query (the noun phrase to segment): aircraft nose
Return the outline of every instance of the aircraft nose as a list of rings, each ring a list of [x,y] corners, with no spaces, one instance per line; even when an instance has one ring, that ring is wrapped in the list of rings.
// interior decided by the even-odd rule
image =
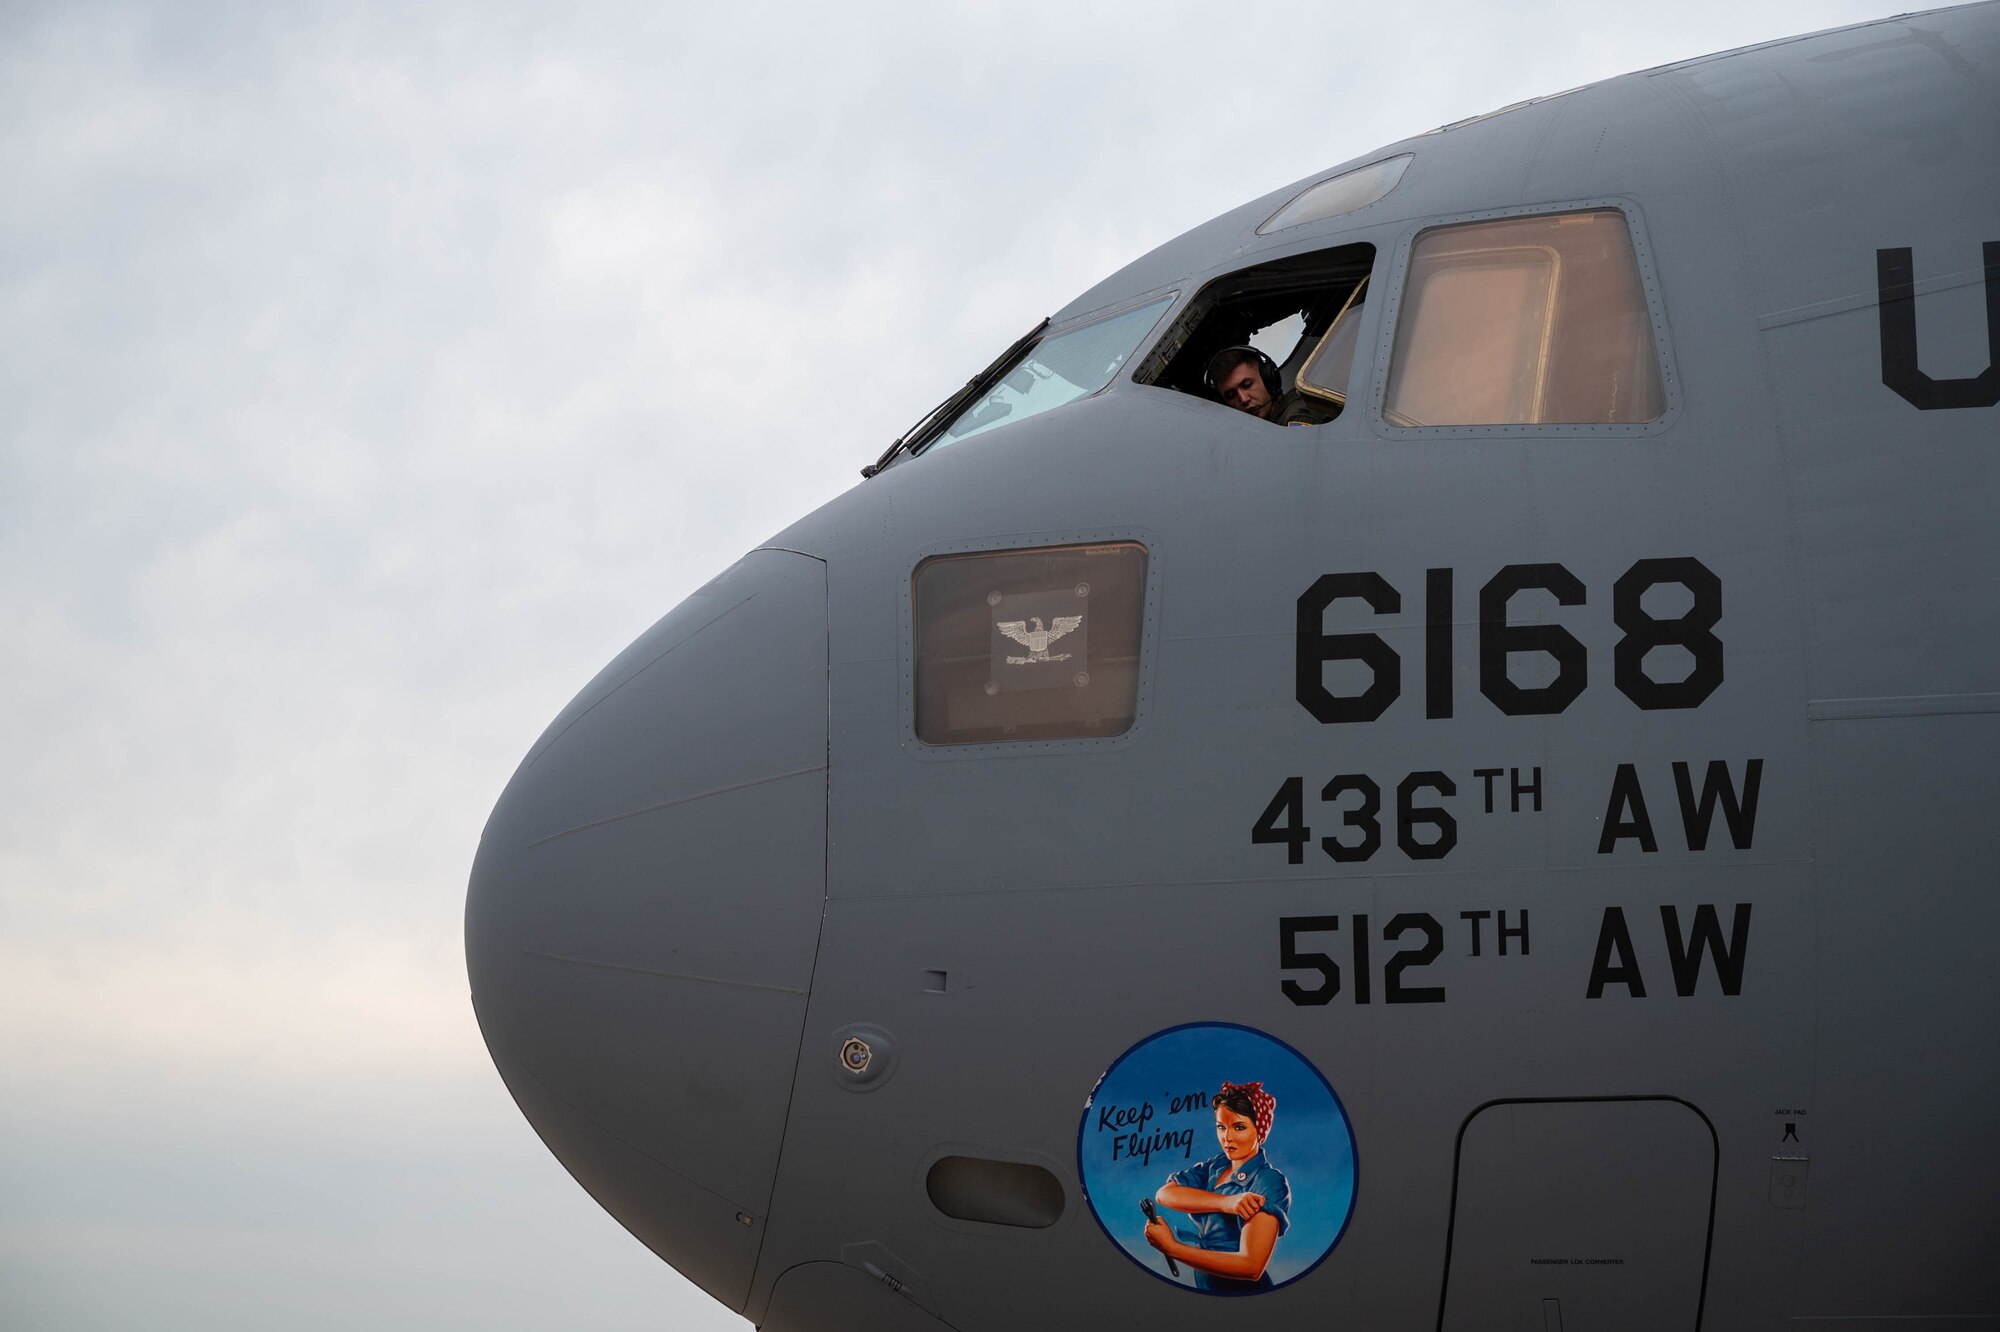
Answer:
[[[605,668],[549,726],[507,786],[484,831],[468,891],[465,946],[475,1008],[492,1057],[523,1112],[577,1181],[644,1243],[723,1303],[743,1308],[770,1200],[824,901],[827,659],[824,564],[793,552],[756,551],[683,603]]]

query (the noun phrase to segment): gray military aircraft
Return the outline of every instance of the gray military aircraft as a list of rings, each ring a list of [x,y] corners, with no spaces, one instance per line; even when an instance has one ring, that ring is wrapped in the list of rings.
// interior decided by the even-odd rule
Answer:
[[[1038,326],[865,470],[869,479],[763,544],[648,630],[579,694],[534,745],[491,816],[472,873],[465,936],[475,1007],[493,1058],[525,1115],[583,1187],[653,1251],[768,1332],[1117,1328],[2000,1329],[2000,984],[2000,6],[1980,5],[1888,20],[1666,66],[1513,106],[1366,154],[1229,212],[1132,263]]]

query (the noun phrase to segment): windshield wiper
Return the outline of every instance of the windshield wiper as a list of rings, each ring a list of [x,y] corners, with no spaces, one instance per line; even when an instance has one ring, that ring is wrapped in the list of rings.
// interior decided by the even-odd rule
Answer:
[[[928,412],[901,436],[872,464],[862,467],[861,474],[864,479],[871,478],[882,470],[901,452],[923,439],[942,421],[949,421],[969,402],[985,391],[1012,367],[1014,363],[1050,324],[1046,316],[1036,326],[1010,346],[992,363],[946,399]]]

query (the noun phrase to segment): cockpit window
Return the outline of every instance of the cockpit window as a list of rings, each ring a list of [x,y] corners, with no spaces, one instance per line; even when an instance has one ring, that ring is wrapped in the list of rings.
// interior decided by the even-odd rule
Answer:
[[[1199,291],[1133,374],[1136,382],[1174,389],[1253,415],[1273,425],[1318,425],[1333,420],[1343,407],[1360,313],[1358,295],[1365,285],[1376,253],[1372,245],[1354,244],[1289,257],[1228,274]],[[1264,402],[1228,401],[1210,376],[1218,364],[1241,371],[1246,354],[1260,370]]]
[[[1017,422],[1098,391],[1108,383],[1171,304],[1172,295],[1151,303],[1048,338],[1032,346],[991,390],[961,412],[927,447],[942,447],[1007,424]]]
[[[1302,394],[1344,406],[1359,336],[1362,303],[1368,283],[1365,277],[1353,291],[1327,331],[1299,369],[1295,385]]]
[[[1626,218],[1620,210],[1606,209],[1476,222],[1430,229],[1415,238],[1399,313],[1383,411],[1384,421],[1398,427],[1523,424],[1635,424],[1659,419],[1667,408],[1652,325]]]
[[[1411,154],[1403,154],[1361,167],[1318,183],[1301,192],[1257,228],[1258,234],[1265,234],[1352,212],[1380,200],[1396,187],[1413,159]]]

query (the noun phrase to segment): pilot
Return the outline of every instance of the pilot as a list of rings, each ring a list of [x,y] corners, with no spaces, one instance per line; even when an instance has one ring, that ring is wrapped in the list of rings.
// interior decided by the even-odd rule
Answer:
[[[1212,392],[1226,405],[1280,425],[1320,424],[1320,416],[1313,404],[1296,390],[1281,393],[1280,370],[1268,355],[1253,346],[1240,345],[1223,348],[1210,358],[1203,377]]]
[[[1264,1150],[1274,1117],[1275,1099],[1260,1083],[1223,1083],[1214,1100],[1219,1155],[1171,1175],[1154,1196],[1159,1205],[1189,1214],[1195,1226],[1192,1244],[1177,1237],[1166,1223],[1155,1219],[1145,1227],[1146,1243],[1193,1269],[1196,1289],[1215,1294],[1240,1295],[1271,1289],[1274,1284],[1266,1269],[1277,1240],[1289,1228],[1292,1199],[1288,1178],[1271,1164]]]

